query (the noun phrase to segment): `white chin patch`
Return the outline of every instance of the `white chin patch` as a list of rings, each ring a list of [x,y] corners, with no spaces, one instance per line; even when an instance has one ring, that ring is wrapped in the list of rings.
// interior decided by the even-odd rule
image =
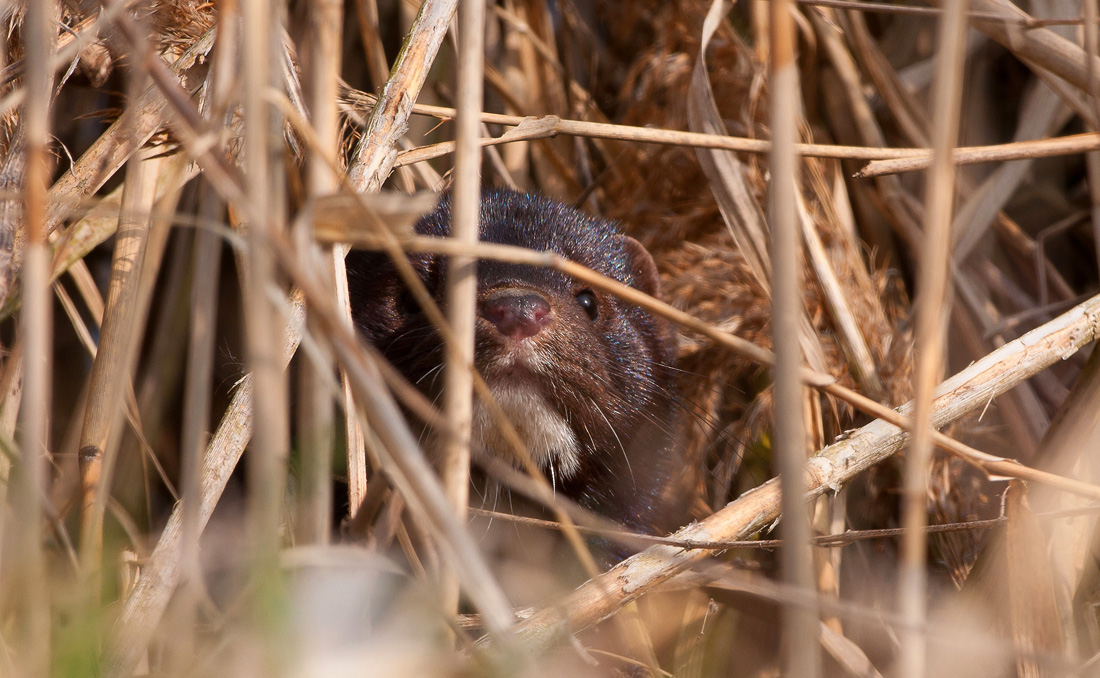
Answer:
[[[565,420],[539,392],[537,388],[528,384],[507,384],[490,384],[489,388],[508,420],[516,430],[532,458],[540,468],[551,473],[553,478],[564,480],[575,474],[579,465],[579,445],[574,433]],[[507,441],[494,424],[488,408],[480,401],[474,404],[472,440],[475,453],[490,454],[511,460],[512,455]]]

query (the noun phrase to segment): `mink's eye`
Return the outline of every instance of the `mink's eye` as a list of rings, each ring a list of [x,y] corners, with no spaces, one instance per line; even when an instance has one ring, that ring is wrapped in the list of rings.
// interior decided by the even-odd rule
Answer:
[[[592,321],[598,320],[599,314],[599,310],[596,296],[593,291],[586,289],[576,294],[575,298],[580,306],[587,314]]]
[[[397,310],[402,314],[406,316],[414,316],[420,314],[422,311],[420,306],[413,294],[405,287],[397,299]]]

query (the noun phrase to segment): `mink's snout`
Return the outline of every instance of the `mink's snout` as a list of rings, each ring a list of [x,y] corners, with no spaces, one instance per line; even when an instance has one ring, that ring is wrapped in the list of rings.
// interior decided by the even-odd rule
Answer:
[[[551,308],[546,298],[534,291],[527,289],[508,288],[494,291],[479,303],[479,314],[495,326],[503,336],[518,340],[526,339],[536,335],[551,322]]]

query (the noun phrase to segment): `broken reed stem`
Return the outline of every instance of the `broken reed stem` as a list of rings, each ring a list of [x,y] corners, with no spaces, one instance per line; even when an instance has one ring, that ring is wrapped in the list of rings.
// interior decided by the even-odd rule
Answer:
[[[45,487],[45,465],[50,453],[49,436],[52,366],[52,328],[46,217],[48,184],[51,164],[47,148],[49,141],[49,108],[53,79],[49,65],[56,36],[54,25],[58,10],[55,1],[28,2],[23,26],[26,55],[26,101],[21,122],[25,132],[24,207],[25,250],[22,274],[26,304],[22,313],[20,329],[24,352],[24,394],[21,426],[19,482],[13,487],[14,520],[10,526],[15,535],[13,576],[8,578],[9,590],[16,594],[20,616],[13,639],[22,672],[32,678],[43,678],[50,674],[50,623],[49,596],[45,595],[45,562],[42,546],[43,513],[41,500]]]
[[[457,0],[426,0],[421,7],[399,54],[391,75],[379,97],[354,152],[347,174],[349,182],[360,192],[373,193],[379,190],[393,169],[399,141],[408,130],[408,118],[447,31],[457,5]]]
[[[772,145],[768,160],[771,178],[767,192],[768,224],[771,238],[772,328],[774,352],[774,465],[781,479],[783,516],[781,529],[786,546],[780,552],[781,577],[792,589],[816,593],[811,545],[811,529],[801,490],[805,485],[804,468],[807,451],[805,427],[804,390],[799,371],[803,363],[800,336],[803,309],[800,274],[802,263],[797,211],[799,162],[794,147],[797,137],[797,120],[801,111],[794,43],[794,3],[790,0],[773,0],[768,4],[769,50],[769,109]],[[785,605],[782,609],[784,666],[787,674],[815,678],[821,670],[818,637],[819,620],[816,606]]]
[[[443,401],[444,413],[453,434],[444,442],[441,473],[444,490],[459,523],[465,526],[469,499],[473,394],[474,335],[477,299],[477,260],[467,255],[449,257],[446,280],[447,318],[451,328],[451,337],[445,361]],[[480,115],[482,107],[485,18],[485,2],[479,0],[467,1],[461,4],[459,14],[459,44],[457,86],[458,100],[451,236],[457,243],[476,244],[479,240],[481,151],[478,142],[481,130]],[[445,570],[442,574],[443,606],[445,613],[453,616],[458,613],[459,593],[455,576]]]
[[[980,407],[1025,379],[1059,361],[1095,339],[1100,329],[1100,297],[1096,297],[996,350],[939,385],[931,423],[939,428]],[[544,650],[566,634],[579,632],[614,614],[620,607],[648,592],[713,552],[705,550],[688,550],[660,544],[626,560],[582,586],[557,605],[539,611],[519,624],[516,630],[533,652]],[[893,424],[879,418],[811,457],[806,464],[808,479],[805,498],[809,500],[840,487],[870,467],[894,454],[906,444],[910,436]],[[774,522],[782,514],[779,481],[775,478],[745,493],[718,512],[671,535],[673,539],[697,543],[746,539]],[[902,412],[911,411],[911,403],[898,409]]]
[[[899,609],[907,624],[901,635],[900,670],[906,678],[921,678],[925,675],[927,642],[923,632],[927,611],[926,543],[928,475],[932,449],[931,425],[934,389],[940,378],[945,358],[949,292],[950,250],[955,174],[952,151],[958,139],[963,67],[965,63],[966,0],[952,0],[940,19],[932,98],[934,113],[932,132],[933,162],[929,173],[923,223],[925,249],[920,252],[916,310],[916,365],[912,438],[905,462],[902,501],[902,524],[906,529],[901,546],[899,581]]]

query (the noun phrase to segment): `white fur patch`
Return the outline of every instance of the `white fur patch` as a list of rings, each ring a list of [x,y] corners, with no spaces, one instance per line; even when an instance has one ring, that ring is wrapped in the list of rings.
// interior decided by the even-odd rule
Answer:
[[[575,474],[579,465],[579,444],[573,431],[565,420],[533,385],[526,383],[489,383],[490,391],[517,432],[532,458],[541,469],[550,470],[555,478],[564,480]],[[488,409],[482,402],[476,402],[474,406],[472,440],[475,453],[499,455],[509,460],[512,456],[507,441],[494,424]]]

